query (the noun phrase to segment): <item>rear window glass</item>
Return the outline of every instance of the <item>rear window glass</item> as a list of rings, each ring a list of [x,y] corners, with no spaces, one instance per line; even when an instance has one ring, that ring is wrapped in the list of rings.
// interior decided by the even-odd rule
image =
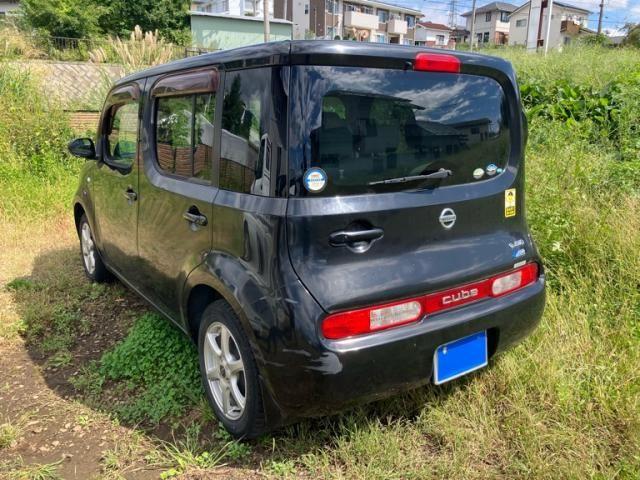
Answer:
[[[299,109],[300,122],[292,124],[292,139],[299,139],[301,143],[292,142],[292,166],[298,170],[292,173],[292,178],[300,178],[307,169],[317,167],[326,171],[326,186],[319,195],[344,195],[406,190],[477,182],[500,175],[507,163],[510,149],[506,101],[501,87],[494,79],[470,75],[340,67],[315,67],[299,66],[294,70],[294,107]],[[451,170],[451,175],[443,179],[406,179],[439,171],[440,169]],[[386,180],[405,178],[406,180],[393,183],[381,183]],[[300,181],[298,191],[307,194]]]

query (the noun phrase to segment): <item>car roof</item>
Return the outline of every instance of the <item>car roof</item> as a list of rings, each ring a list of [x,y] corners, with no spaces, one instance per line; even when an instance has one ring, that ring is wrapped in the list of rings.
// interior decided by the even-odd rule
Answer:
[[[452,55],[460,59],[463,64],[488,67],[504,72],[508,76],[512,76],[512,68],[510,63],[502,58],[474,53],[400,45],[381,44],[372,42],[340,41],[333,40],[289,40],[258,44],[194,56],[145,69],[125,77],[116,82],[116,86],[144,78],[215,65],[227,70],[260,66],[297,64],[350,66],[359,67],[402,68],[405,63],[414,59],[417,53],[422,52]]]

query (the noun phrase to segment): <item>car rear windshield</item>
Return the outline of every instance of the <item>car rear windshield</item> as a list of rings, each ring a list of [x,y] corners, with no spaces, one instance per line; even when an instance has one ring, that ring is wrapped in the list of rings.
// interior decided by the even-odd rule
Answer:
[[[473,75],[343,67],[299,66],[293,70],[293,119],[300,119],[292,125],[291,159],[298,176],[314,166],[326,172],[326,186],[320,193],[308,193],[301,185],[298,191],[303,195],[345,195],[431,188],[483,181],[499,175],[507,164],[510,148],[510,137],[506,121],[508,109],[503,90],[497,82],[491,78]],[[442,169],[450,171],[450,176],[435,179],[407,178],[432,174]],[[402,181],[382,182],[393,179]]]

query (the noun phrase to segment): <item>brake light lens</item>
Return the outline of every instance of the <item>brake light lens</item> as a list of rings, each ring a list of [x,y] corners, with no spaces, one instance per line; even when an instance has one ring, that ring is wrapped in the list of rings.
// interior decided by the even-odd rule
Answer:
[[[337,339],[374,332],[416,321],[422,316],[422,305],[417,299],[412,301],[400,302],[374,307],[343,312],[328,316],[322,323],[322,334],[329,339]]]
[[[430,315],[477,301],[486,298],[502,296],[524,287],[536,281],[538,277],[538,263],[529,263],[515,270],[473,283],[408,300],[332,314],[325,318],[321,327],[324,337],[328,339],[339,339],[371,333],[419,321],[424,315]]]
[[[461,63],[459,59],[453,55],[447,54],[421,53],[417,53],[414,63],[414,70],[419,71],[442,72],[455,73],[459,73],[461,68]]]

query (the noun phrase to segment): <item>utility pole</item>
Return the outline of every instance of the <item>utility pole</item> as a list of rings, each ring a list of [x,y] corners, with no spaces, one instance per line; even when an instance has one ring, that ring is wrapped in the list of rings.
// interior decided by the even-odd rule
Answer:
[[[269,42],[270,40],[270,31],[269,8],[269,0],[263,0],[263,4],[264,32],[264,39],[265,43]]]
[[[449,21],[449,25],[451,28],[455,28],[456,24],[457,14],[457,5],[456,0],[451,0],[450,3]]]
[[[550,35],[552,18],[553,4],[553,0],[548,0],[547,15],[548,16],[547,21],[547,25],[546,34],[544,42],[544,55],[546,56],[548,51],[550,40]]]
[[[599,35],[601,35],[602,31],[602,24],[604,8],[604,0],[601,0],[599,7],[600,7],[599,14],[598,24],[597,33]]]
[[[472,14],[470,38],[470,51],[473,51],[473,47],[475,36],[476,11],[476,0],[473,0],[472,7]]]

